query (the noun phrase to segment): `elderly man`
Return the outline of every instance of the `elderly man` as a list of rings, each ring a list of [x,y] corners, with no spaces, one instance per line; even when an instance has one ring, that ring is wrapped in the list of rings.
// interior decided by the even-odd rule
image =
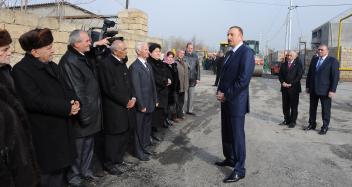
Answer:
[[[188,90],[189,85],[188,70],[188,65],[185,63],[184,58],[185,53],[184,50],[178,50],[177,55],[175,62],[177,63],[178,74],[179,78],[179,86],[180,88],[178,93],[177,94],[176,110],[177,118],[184,119],[184,113],[183,109],[185,97],[185,94]]]
[[[184,108],[187,114],[191,115],[195,115],[194,111],[193,113],[194,105],[193,107],[194,97],[195,87],[200,81],[200,67],[199,60],[197,54],[193,52],[194,48],[192,43],[187,43],[186,47],[186,51],[184,59],[187,64],[189,68],[189,86],[188,91],[186,97],[186,104]]]
[[[91,49],[91,43],[87,32],[80,30],[73,30],[69,36],[68,49],[61,59],[59,63],[60,70],[62,71],[65,82],[76,94],[82,106],[77,120],[74,125],[75,131],[75,142],[77,150],[77,156],[73,165],[68,173],[68,178],[70,185],[74,186],[77,185],[81,185],[84,179],[89,181],[98,179],[92,175],[93,174],[90,168],[93,155],[94,143],[94,135],[100,131],[102,123],[102,111],[100,90],[94,66],[89,60],[86,55]],[[99,41],[98,45],[102,45],[105,41]]]
[[[147,161],[150,160],[148,154],[151,154],[147,149],[150,143],[151,131],[152,114],[155,109],[157,105],[157,95],[153,73],[152,67],[148,64],[146,60],[149,55],[148,47],[147,43],[140,42],[136,44],[136,52],[138,56],[137,58],[130,67],[131,74],[134,93],[137,99],[136,106],[137,110],[136,115],[136,126],[134,135],[135,149],[135,154],[137,158],[143,161]]]
[[[126,151],[130,134],[130,130],[133,128],[135,121],[135,110],[134,108],[136,100],[132,93],[132,83],[130,79],[130,75],[126,65],[127,49],[126,44],[120,40],[115,40],[110,47],[111,51],[111,55],[101,61],[98,67],[99,79],[102,93],[103,109],[103,130],[105,138],[105,168],[111,175],[118,175],[122,173],[119,169],[119,165],[123,164],[123,156]]]
[[[70,122],[70,117],[77,114],[80,109],[80,104],[75,98],[75,94],[67,89],[61,79],[58,66],[52,61],[54,53],[53,44],[53,37],[50,29],[35,29],[25,33],[19,38],[19,42],[23,50],[26,51],[24,58],[13,67],[13,75],[18,92],[23,101],[25,108],[28,112],[35,151],[41,174],[41,182],[40,186],[67,186],[64,174],[66,170],[72,163],[75,157],[75,147],[72,135],[72,125]]]
[[[324,135],[327,133],[330,121],[331,109],[331,101],[334,96],[335,95],[339,79],[339,64],[337,60],[333,57],[329,55],[329,51],[327,45],[322,44],[318,48],[318,57],[312,59],[308,72],[306,82],[306,92],[310,94],[309,124],[304,130],[311,130],[316,128],[316,118],[317,108],[319,100],[321,101],[322,110],[322,114],[323,124],[319,133],[320,135]]]
[[[281,84],[282,100],[282,105],[284,117],[284,121],[279,125],[288,125],[289,128],[293,128],[296,124],[296,121],[298,114],[299,95],[301,91],[301,86],[300,81],[302,77],[303,73],[303,68],[302,64],[297,57],[297,53],[293,51],[289,51],[286,56],[286,61],[281,64],[279,75],[279,80]]]

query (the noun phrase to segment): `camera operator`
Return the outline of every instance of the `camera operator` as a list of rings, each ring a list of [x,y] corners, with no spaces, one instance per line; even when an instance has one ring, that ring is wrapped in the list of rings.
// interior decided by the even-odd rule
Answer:
[[[94,150],[94,135],[101,130],[102,120],[102,107],[100,90],[99,86],[94,61],[95,63],[95,48],[91,46],[91,40],[86,31],[80,30],[75,30],[70,33],[68,49],[59,62],[59,66],[66,84],[73,90],[74,90],[78,99],[81,104],[81,110],[79,113],[74,125],[75,133],[75,141],[77,152],[77,156],[73,164],[67,174],[68,181],[71,186],[80,186],[85,179],[89,182],[98,180],[98,178],[94,176],[90,168]],[[107,38],[94,42],[94,46],[105,46],[109,43]]]

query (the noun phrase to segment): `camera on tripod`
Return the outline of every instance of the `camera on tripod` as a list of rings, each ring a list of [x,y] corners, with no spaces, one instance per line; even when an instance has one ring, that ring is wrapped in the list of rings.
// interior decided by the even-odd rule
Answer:
[[[116,34],[118,34],[118,31],[113,30],[109,30],[108,32],[108,28],[110,28],[114,27],[116,23],[113,21],[106,19],[104,19],[103,26],[101,27],[93,27],[89,28],[88,33],[93,43],[100,40],[105,38],[110,37],[108,40],[111,45],[115,40],[123,40],[123,37],[115,37]],[[96,30],[100,30],[100,32],[98,31]]]

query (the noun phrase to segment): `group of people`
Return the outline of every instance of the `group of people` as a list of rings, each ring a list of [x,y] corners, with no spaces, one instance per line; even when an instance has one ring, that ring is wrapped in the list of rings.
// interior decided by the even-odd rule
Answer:
[[[12,40],[7,30],[0,29],[0,182],[0,186],[68,186],[84,186],[85,181],[91,182],[99,179],[92,171],[92,158],[99,150],[95,149],[97,134],[103,138],[103,150],[100,154],[105,155],[100,160],[105,171],[113,175],[122,174],[120,167],[126,165],[123,158],[128,148],[132,148],[133,155],[142,161],[148,161],[153,153],[150,148],[161,139],[159,132],[163,129],[184,119],[185,114],[194,115],[194,95],[196,86],[200,83],[200,66],[197,55],[193,51],[193,43],[188,43],[185,50],[179,49],[176,55],[170,51],[161,60],[161,45],[153,43],[138,42],[135,47],[137,58],[128,68],[127,47],[123,40],[118,39],[109,44],[107,37],[92,44],[88,33],[82,30],[75,30],[70,33],[67,50],[57,65],[52,61],[54,53],[53,43],[54,39],[50,29],[32,29],[20,36],[19,42],[25,53],[24,57],[12,68],[10,64]],[[217,88],[216,98],[221,104],[221,124],[222,146],[225,159],[214,164],[221,167],[228,166],[233,167],[231,174],[224,179],[225,183],[236,182],[244,178],[246,173],[245,165],[246,153],[244,124],[246,115],[249,111],[249,86],[255,64],[253,51],[243,43],[243,31],[241,27],[234,26],[229,28],[227,36],[231,50],[224,56],[220,54],[218,60],[220,65],[215,84]],[[330,118],[331,99],[335,94],[339,78],[338,63],[336,59],[328,55],[328,47],[320,44],[317,55],[313,58],[307,75],[306,90],[310,95],[309,125],[306,130],[316,129],[316,113],[318,101],[321,100],[323,124],[319,134],[327,134]],[[284,121],[281,125],[295,126],[298,113],[297,107],[301,90],[300,82],[303,72],[302,64],[296,59],[297,53],[289,51],[286,62],[281,65],[279,78],[282,92]],[[109,52],[97,58],[101,46]]]
[[[99,160],[104,170],[113,175],[120,175],[123,171],[119,168],[127,165],[123,159],[125,153],[129,150],[137,158],[142,161],[148,161],[153,153],[150,148],[162,139],[158,134],[161,130],[185,118],[185,114],[194,115],[193,106],[195,86],[200,82],[200,67],[197,55],[193,51],[193,43],[188,43],[185,50],[179,49],[176,56],[172,51],[167,52],[165,58],[161,60],[161,45],[154,43],[137,42],[135,49],[138,57],[128,68],[127,47],[123,39],[117,39],[110,44],[107,38],[92,43],[88,33],[82,30],[75,30],[70,33],[67,50],[60,60],[58,64],[53,62],[55,51],[53,47],[54,38],[49,28],[37,28],[20,35],[19,42],[25,53],[23,58],[12,67],[10,66],[12,50],[10,46],[12,42],[11,36],[7,30],[0,29],[0,166],[0,186],[83,186],[88,182],[93,182],[100,179],[92,170],[92,159],[98,154],[103,156]],[[96,143],[102,144],[103,150],[96,150]],[[102,57],[101,48],[107,51]],[[104,142],[97,141],[98,137]]]
[[[314,55],[310,63],[306,80],[306,92],[309,93],[310,102],[309,113],[309,124],[304,130],[313,130],[317,127],[316,118],[317,108],[319,99],[321,103],[323,124],[319,132],[320,136],[326,134],[329,128],[331,109],[331,101],[334,96],[335,95],[339,79],[339,63],[335,58],[329,55],[329,50],[327,46],[323,44],[318,47],[317,54]],[[285,120],[278,125],[286,125],[290,128],[295,128],[298,113],[299,95],[301,91],[301,80],[303,73],[303,66],[301,62],[297,57],[297,53],[293,51],[289,51],[286,56],[286,61],[280,65],[279,80],[281,84],[282,100],[282,107]]]

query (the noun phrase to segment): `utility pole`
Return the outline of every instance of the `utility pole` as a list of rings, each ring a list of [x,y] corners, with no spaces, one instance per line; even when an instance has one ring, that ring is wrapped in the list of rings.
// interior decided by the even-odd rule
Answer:
[[[125,9],[128,9],[129,7],[129,0],[126,0],[126,5]]]
[[[290,50],[291,48],[291,43],[292,27],[292,16],[293,4],[293,0],[290,0],[289,15],[288,31],[288,45],[287,49]]]

